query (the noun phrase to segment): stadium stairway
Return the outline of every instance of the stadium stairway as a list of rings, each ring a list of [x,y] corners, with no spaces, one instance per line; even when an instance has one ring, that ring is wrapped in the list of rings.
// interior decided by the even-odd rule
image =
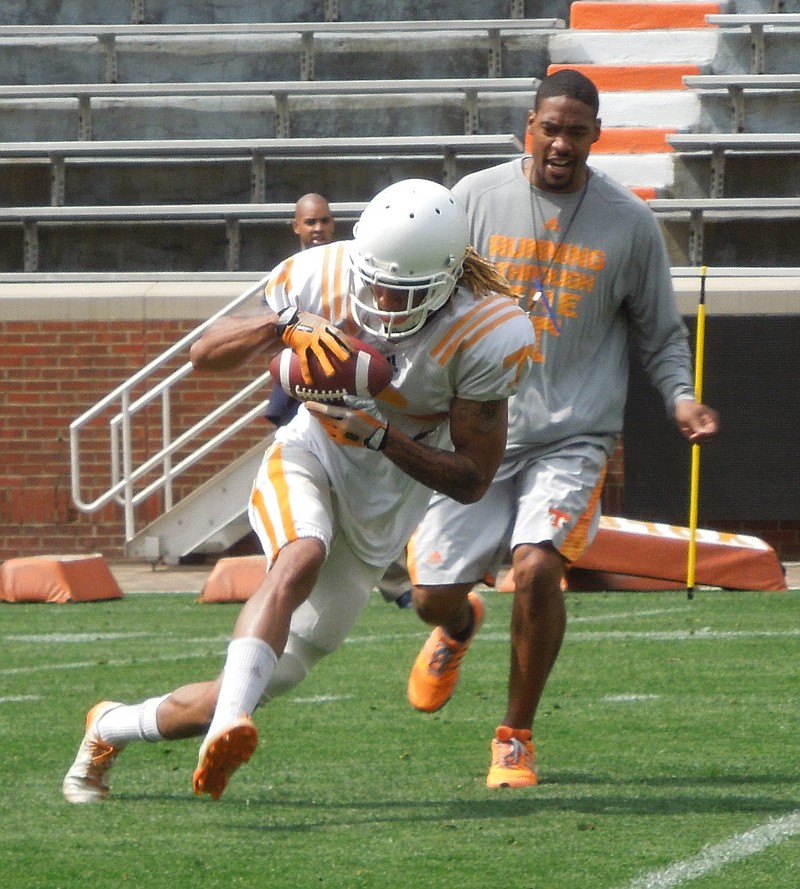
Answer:
[[[668,134],[693,129],[699,118],[699,99],[683,85],[683,76],[701,73],[709,68],[716,50],[717,31],[704,20],[706,15],[720,12],[725,2],[658,0],[647,2],[595,2],[591,0],[576,0],[571,7],[569,30],[550,39],[551,64],[548,73],[568,66],[582,71],[595,82],[600,93],[600,113],[604,130],[592,153],[592,163],[646,199],[667,195],[675,182],[672,150],[667,140]]]

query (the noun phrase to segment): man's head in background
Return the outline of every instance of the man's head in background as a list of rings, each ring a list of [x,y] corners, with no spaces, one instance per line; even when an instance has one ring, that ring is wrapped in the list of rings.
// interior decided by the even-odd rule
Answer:
[[[321,195],[314,193],[310,193],[301,197],[297,202],[295,208],[295,217],[291,224],[300,241],[300,249],[304,250],[310,247],[331,243],[334,238],[335,220],[332,214],[327,200]]]

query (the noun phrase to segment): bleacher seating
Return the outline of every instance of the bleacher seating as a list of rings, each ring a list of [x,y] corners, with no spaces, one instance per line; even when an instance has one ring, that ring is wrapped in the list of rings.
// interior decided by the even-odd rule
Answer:
[[[701,125],[706,129],[725,131],[726,125],[732,133],[767,131],[779,132],[784,126],[797,130],[796,112],[800,93],[800,74],[749,74],[741,75],[715,74],[684,77],[684,84],[698,94],[702,106]],[[752,98],[749,113],[746,103],[746,93]],[[717,97],[717,103],[714,107],[709,100]]]
[[[9,142],[0,144],[0,194],[8,205],[33,204],[178,203],[249,201],[291,201],[297,198],[298,183],[314,179],[317,188],[332,200],[367,200],[389,181],[416,176],[435,179],[449,186],[466,173],[519,154],[523,147],[514,134],[490,135],[364,138],[263,139],[137,140]]]
[[[706,264],[733,266],[755,264],[747,261],[746,257],[759,257],[763,266],[797,266],[797,220],[800,216],[800,197],[750,198],[671,198],[650,200],[649,204],[666,229],[668,246],[671,250],[672,266],[700,266]],[[709,263],[709,256],[713,256],[713,263]],[[785,220],[792,220],[788,227]]]
[[[107,82],[245,80],[301,80],[362,79],[365,71],[378,71],[386,78],[455,77],[527,76],[532,64],[539,70],[545,66],[549,33],[565,25],[560,19],[525,19],[459,19],[443,21],[271,22],[235,24],[0,26],[0,79],[7,83]]]
[[[100,0],[96,3],[54,2],[50,0],[26,0],[14,4],[0,5],[0,23],[13,25],[82,24],[89,15],[94,22],[112,24],[177,24],[195,23],[216,24],[273,21],[348,21],[409,20],[420,16],[419,0],[262,0],[258,3],[241,0],[216,0],[200,3],[195,0]],[[425,4],[425,17],[429,20],[460,18],[525,18],[526,0],[440,0],[435,4]],[[569,11],[569,0],[537,0],[535,12],[540,16],[565,19]]]
[[[0,207],[0,230],[3,234],[4,268],[24,271],[101,271],[115,269],[121,272],[165,268],[189,271],[237,271],[247,269],[266,271],[277,261],[266,262],[265,244],[279,248],[281,258],[296,250],[296,238],[288,224],[294,215],[294,203],[258,203],[229,204],[218,202],[210,204],[109,205]],[[355,222],[365,203],[332,203],[331,209],[343,227]]]
[[[794,73],[797,69],[796,39],[800,23],[800,15],[783,12],[761,13],[746,12],[717,14],[706,16],[707,21],[721,30],[723,40],[721,52],[726,63],[732,63],[731,71],[743,68],[742,61],[749,58],[749,74],[778,73]],[[787,32],[790,39],[781,39]]]
[[[669,143],[678,153],[677,161],[685,172],[676,176],[686,197],[705,196],[715,198],[737,195],[743,197],[775,197],[800,193],[800,133],[716,133],[673,134],[667,137]],[[759,165],[760,175],[753,176],[754,163]]]
[[[513,129],[523,119],[539,81],[533,77],[518,78],[420,79],[309,81],[250,81],[95,83],[0,85],[0,108],[7,130],[17,139],[130,139],[207,138],[304,137],[334,135],[345,130],[364,136],[409,135],[504,132]]]
[[[258,230],[251,207],[288,205],[311,186],[339,204],[364,201],[387,181],[418,174],[451,184],[466,173],[517,153],[531,94],[550,63],[610,62],[588,57],[590,32],[570,34],[564,27],[569,4],[558,0],[533,6],[517,0],[441,4],[426,21],[416,21],[417,3],[358,0],[295,0],[256,8],[236,0],[197,4],[159,0],[111,0],[82,21],[80,8],[31,0],[12,22],[0,17],[0,106],[6,141],[0,145],[0,203],[8,205],[1,224],[8,239],[0,252],[0,271],[40,270],[42,274],[118,267],[124,269],[264,269],[291,243],[283,218],[281,233],[256,249],[248,233]],[[798,47],[797,16],[751,14],[706,16],[713,27],[681,32],[680,47],[663,40],[666,52],[695,53],[698,71],[683,78],[703,108],[699,120],[684,99],[670,104],[670,92],[642,96],[642,104],[670,114],[663,149],[640,150],[664,184],[658,191],[672,201],[748,197],[776,201],[792,193],[793,132],[779,133],[794,118],[788,113],[773,114],[769,102],[795,101],[797,74],[747,74],[729,56],[742,34],[762,34],[761,68],[780,71],[784,46]],[[782,264],[783,236],[773,239],[767,258],[746,239],[725,245],[717,257],[715,237],[703,237],[706,226],[741,225],[747,210],[653,205],[666,230],[676,264],[706,262]],[[596,147],[596,164],[617,175],[625,172],[625,155],[613,146],[616,133],[636,131],[628,93],[605,94],[603,142]],[[756,150],[784,163],[787,192],[773,166],[750,178],[738,170]],[[718,136],[724,127],[755,129],[753,142],[699,144],[707,129]],[[765,203],[760,217],[785,228],[786,208]],[[629,32],[610,42],[625,56],[637,35]],[[113,212],[118,212],[113,250],[107,234]],[[463,138],[461,144],[434,144],[430,139]],[[89,256],[93,244],[103,243],[102,259]],[[170,218],[170,205],[184,207],[182,218]],[[642,112],[638,126],[655,127]],[[195,229],[200,246],[190,243]]]

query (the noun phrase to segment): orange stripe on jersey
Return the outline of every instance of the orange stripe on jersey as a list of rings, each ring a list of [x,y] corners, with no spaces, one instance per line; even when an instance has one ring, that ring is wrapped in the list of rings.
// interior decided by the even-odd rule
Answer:
[[[519,313],[517,305],[504,300],[489,307],[483,307],[484,311],[472,318],[470,324],[464,329],[460,331],[458,339],[453,339],[441,353],[437,360],[444,366],[458,349],[471,346],[482,338],[489,332],[505,323],[508,319]]]
[[[535,362],[536,350],[535,345],[530,344],[512,353],[505,358],[503,362],[504,369],[516,365],[517,373],[512,383],[512,387],[516,387],[518,383],[524,367],[528,361]]]
[[[594,514],[603,489],[606,472],[606,466],[604,466],[594,489],[590,497],[587,508],[579,518],[576,524],[565,540],[560,549],[561,554],[570,562],[574,562],[584,553],[588,546],[588,528]]]
[[[408,403],[406,397],[398,390],[392,382],[388,386],[375,396],[375,401],[382,401],[398,409],[404,408]]]
[[[291,276],[293,269],[294,262],[293,257],[290,257],[283,262],[281,271],[269,282],[265,288],[265,297],[268,298],[278,285],[284,285],[284,288],[287,292],[291,287]]]
[[[335,323],[347,315],[346,309],[348,292],[346,276],[343,276],[345,247],[341,242],[326,246],[322,271],[322,290],[321,294],[323,314]]]
[[[449,347],[450,343],[460,337],[464,328],[471,327],[475,315],[481,315],[486,312],[491,312],[499,305],[504,304],[506,300],[498,296],[484,298],[477,302],[475,306],[462,317],[453,327],[446,331],[441,340],[433,347],[431,354],[434,358]]]

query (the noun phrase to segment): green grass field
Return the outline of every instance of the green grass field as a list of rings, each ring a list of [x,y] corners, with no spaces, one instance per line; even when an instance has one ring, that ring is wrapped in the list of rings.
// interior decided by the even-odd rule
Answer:
[[[405,677],[426,632],[415,616],[374,598],[348,642],[292,693],[257,713],[261,745],[218,802],[194,797],[190,788],[198,741],[132,745],[123,752],[112,774],[112,795],[99,806],[73,806],[62,800],[61,783],[82,735],[84,712],[100,698],[135,701],[218,672],[238,606],[197,604],[189,595],[134,595],[108,604],[1,606],[0,703],[0,873],[9,888],[128,887],[195,889],[202,887],[419,887],[469,889],[660,889],[689,885],[693,889],[796,889],[800,884],[800,594],[699,591],[693,601],[678,593],[570,594],[568,634],[535,728],[541,786],[526,790],[488,791],[484,786],[489,740],[504,711],[510,596],[489,591],[486,623],[466,659],[457,695],[438,715],[418,715],[405,703]]]

